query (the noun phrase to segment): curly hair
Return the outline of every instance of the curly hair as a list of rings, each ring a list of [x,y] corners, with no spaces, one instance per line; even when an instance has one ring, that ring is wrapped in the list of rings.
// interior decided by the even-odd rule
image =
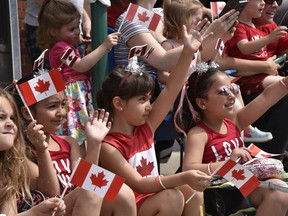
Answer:
[[[22,133],[22,129],[20,120],[20,116],[18,111],[17,106],[11,94],[4,90],[0,89],[0,98],[6,98],[9,102],[13,111],[14,115],[14,122],[17,127],[17,131],[13,146],[10,149],[0,152],[0,159],[1,181],[2,185],[1,189],[0,198],[0,210],[3,209],[4,204],[8,200],[12,198],[16,195],[20,195],[25,197],[25,194],[30,196],[29,185],[28,167],[27,163],[27,159],[25,155],[25,144],[24,139]]]

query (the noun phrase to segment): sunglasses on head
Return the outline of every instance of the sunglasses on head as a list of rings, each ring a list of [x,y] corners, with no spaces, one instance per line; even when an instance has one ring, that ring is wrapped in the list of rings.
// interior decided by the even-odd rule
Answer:
[[[232,92],[234,96],[235,95],[239,94],[240,90],[240,89],[239,85],[238,85],[234,83],[233,82],[230,86],[226,86],[226,85],[221,87],[217,90],[218,92],[218,94],[226,96],[229,96]]]
[[[269,0],[264,0],[266,4],[272,5],[275,1],[276,1],[276,2],[278,5],[279,7],[281,5],[283,0]]]

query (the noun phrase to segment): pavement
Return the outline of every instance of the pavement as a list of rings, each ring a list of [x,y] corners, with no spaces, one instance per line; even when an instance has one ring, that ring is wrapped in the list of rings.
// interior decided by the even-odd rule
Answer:
[[[180,146],[177,141],[175,141],[173,146],[173,150],[171,155],[168,161],[164,163],[161,162],[160,165],[160,174],[163,175],[168,175],[176,173],[176,172],[180,166]]]

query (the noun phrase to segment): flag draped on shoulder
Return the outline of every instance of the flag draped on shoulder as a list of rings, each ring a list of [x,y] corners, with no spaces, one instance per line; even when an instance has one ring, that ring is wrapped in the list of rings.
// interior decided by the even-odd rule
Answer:
[[[73,49],[69,48],[68,48],[61,57],[60,60],[65,64],[70,67],[72,67],[75,62],[78,58],[78,57],[74,51]]]
[[[280,154],[272,154],[264,151],[260,149],[260,148],[253,144],[251,144],[248,146],[248,150],[249,149],[251,150],[251,154],[253,157],[260,158],[265,158],[277,156],[280,156]]]
[[[65,84],[63,80],[62,76],[58,68],[54,69],[47,73],[43,73],[43,74],[16,86],[17,89],[23,101],[24,102],[25,102],[27,106],[29,106],[44,99],[49,97],[65,89]]]
[[[161,16],[158,14],[150,10],[148,10],[140,6],[130,3],[127,10],[127,13],[124,19],[141,25],[146,27],[151,30],[154,31],[156,30],[161,19]]]
[[[73,171],[70,177],[70,182],[75,185],[95,193],[101,197],[111,202],[113,202],[117,195],[125,180],[124,178],[120,177],[109,171],[96,165],[79,158],[78,162]]]
[[[230,159],[226,161],[219,167],[217,169],[214,173],[216,174],[214,175],[220,176],[231,182],[237,187],[244,197],[246,197],[257,188],[260,184],[260,182],[257,177],[253,175],[253,173],[243,166]]]

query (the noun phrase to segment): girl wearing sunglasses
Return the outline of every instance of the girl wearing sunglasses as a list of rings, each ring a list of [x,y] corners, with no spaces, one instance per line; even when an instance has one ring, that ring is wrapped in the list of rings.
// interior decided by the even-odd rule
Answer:
[[[242,163],[251,159],[250,152],[244,145],[241,136],[241,131],[250,124],[257,120],[261,115],[288,93],[288,77],[283,78],[281,81],[276,82],[268,87],[254,100],[249,104],[241,109],[235,109],[236,96],[240,94],[238,86],[231,84],[228,76],[223,72],[214,68],[209,68],[207,72],[194,72],[188,80],[186,96],[184,99],[181,112],[176,116],[176,121],[178,125],[187,135],[187,139],[183,165],[183,170],[199,170],[211,175],[226,159],[230,158],[235,161]],[[259,187],[247,197],[252,206],[256,207],[257,211],[256,215],[266,216],[277,215],[287,215],[288,211],[288,193]],[[238,202],[239,207],[248,207],[240,193],[236,193],[233,197],[233,203]],[[272,181],[280,184],[285,182],[278,179],[269,179]]]

